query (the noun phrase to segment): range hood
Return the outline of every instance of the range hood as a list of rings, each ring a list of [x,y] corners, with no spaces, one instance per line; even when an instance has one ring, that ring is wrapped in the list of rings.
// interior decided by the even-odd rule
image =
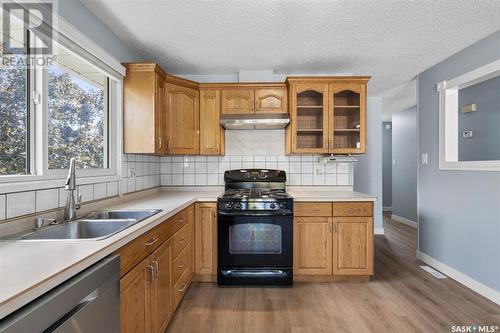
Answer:
[[[236,114],[232,115],[226,114],[221,115],[220,122],[223,127],[227,130],[240,129],[270,129],[268,130],[277,129],[282,129],[286,127],[290,121],[289,115],[284,113],[277,113],[275,114]]]

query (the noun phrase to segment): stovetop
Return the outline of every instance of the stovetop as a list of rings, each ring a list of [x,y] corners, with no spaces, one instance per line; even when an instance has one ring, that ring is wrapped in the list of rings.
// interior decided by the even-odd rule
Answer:
[[[218,199],[218,212],[235,213],[241,211],[267,211],[271,214],[291,214],[293,209],[293,198],[285,191],[286,173],[280,170],[250,169],[242,169],[238,170],[230,170],[225,172],[225,191]]]
[[[291,196],[283,190],[265,189],[255,188],[253,189],[230,189],[225,191],[221,196],[221,198],[234,200],[238,200],[242,201],[243,200],[264,199],[275,200],[291,198]]]

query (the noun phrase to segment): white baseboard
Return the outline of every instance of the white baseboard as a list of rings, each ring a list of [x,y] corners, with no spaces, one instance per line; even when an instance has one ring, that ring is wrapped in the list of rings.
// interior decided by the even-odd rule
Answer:
[[[382,207],[383,211],[392,211],[392,207],[383,207],[383,209]]]
[[[500,305],[500,291],[497,291],[490,287],[485,285],[480,282],[461,272],[449,266],[426,254],[417,250],[416,253],[416,257],[420,260],[439,271],[474,291],[479,294]]]
[[[417,228],[418,226],[417,222],[413,221],[397,215],[392,214],[391,216],[391,220],[392,219],[399,222],[414,228]]]
[[[374,230],[374,234],[377,235],[384,235],[384,228],[375,228]]]

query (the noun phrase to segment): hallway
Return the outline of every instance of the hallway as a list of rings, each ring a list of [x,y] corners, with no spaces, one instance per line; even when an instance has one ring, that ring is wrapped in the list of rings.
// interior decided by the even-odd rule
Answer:
[[[220,288],[210,283],[196,283],[191,286],[172,320],[167,332],[439,332],[451,332],[451,325],[500,325],[500,307],[451,279],[437,279],[419,267],[422,263],[415,259],[416,241],[416,230],[384,216],[385,236],[375,236],[375,275],[370,283],[296,283],[293,288]]]

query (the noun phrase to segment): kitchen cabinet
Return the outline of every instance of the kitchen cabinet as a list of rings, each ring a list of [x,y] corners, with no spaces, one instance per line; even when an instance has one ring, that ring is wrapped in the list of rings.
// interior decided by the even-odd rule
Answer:
[[[222,89],[222,114],[254,114],[254,93],[253,89],[235,88],[229,89]]]
[[[371,217],[333,217],[333,275],[370,275],[373,271],[373,226]]]
[[[332,274],[332,249],[331,218],[327,217],[299,217],[295,219],[294,242],[294,273],[299,275],[304,274],[316,275],[318,274],[323,275]]]
[[[255,113],[288,113],[287,104],[287,92],[285,88],[277,88],[267,89],[255,89],[255,103],[256,107],[255,109]]]
[[[288,77],[287,82],[290,99],[290,124],[286,129],[285,137],[286,141],[285,153],[290,154],[357,154],[366,152],[366,85],[370,77]]]
[[[190,154],[194,155],[199,154],[200,150],[199,145],[199,121],[200,117],[199,110],[199,91],[194,89],[174,84],[167,83],[167,102],[168,100],[167,112],[168,116],[167,125],[168,138],[167,147],[169,154]]]
[[[373,202],[304,202],[295,204],[294,213],[294,274],[298,276],[300,281],[300,276],[318,276],[330,282],[329,278],[342,276],[353,277],[367,277],[373,274]],[[313,281],[322,281],[317,279]]]
[[[194,233],[193,229],[194,219],[194,205],[191,205],[138,238],[137,238],[115,252],[121,256],[121,261],[125,263],[121,268],[120,293],[121,333],[135,332],[158,333],[165,331],[173,314],[185,293],[192,279]]]
[[[220,99],[220,90],[200,90],[200,140],[200,155],[224,155],[224,130],[220,123],[221,104]]]
[[[124,130],[124,153],[161,154],[166,153],[166,126],[165,83],[166,73],[157,65],[153,63],[129,63],[124,65],[126,68],[127,74],[124,79],[124,94],[123,98],[124,102],[123,126]]]
[[[120,280],[120,303],[121,333],[133,333],[138,332],[153,333],[153,328],[151,314],[151,284],[153,277],[153,268],[150,264],[149,258],[146,258]]]
[[[237,84],[206,84],[201,86],[211,88],[218,87],[221,91],[221,114],[252,114],[261,113],[265,114],[270,113],[288,113],[287,94],[286,86],[282,84],[270,83],[241,83]]]
[[[197,203],[195,206],[195,269],[196,279],[199,281],[216,281],[217,257],[217,226],[216,203]]]

